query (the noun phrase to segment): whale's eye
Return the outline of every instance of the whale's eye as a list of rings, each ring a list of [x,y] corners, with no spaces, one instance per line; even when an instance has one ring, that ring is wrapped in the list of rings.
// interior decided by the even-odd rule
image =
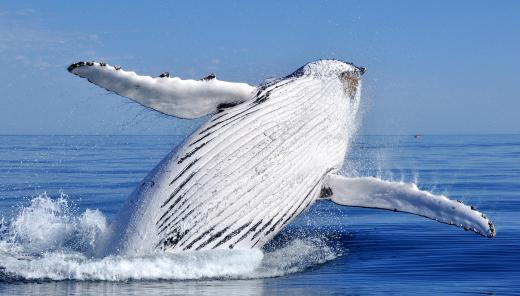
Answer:
[[[359,81],[360,77],[358,73],[350,71],[345,71],[347,72],[342,72],[340,75],[340,80],[342,81],[345,93],[352,99],[355,95],[359,86]]]

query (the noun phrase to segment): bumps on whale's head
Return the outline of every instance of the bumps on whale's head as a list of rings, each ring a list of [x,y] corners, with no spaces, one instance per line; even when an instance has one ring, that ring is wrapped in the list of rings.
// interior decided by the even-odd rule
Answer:
[[[359,97],[358,92],[360,88],[361,81],[361,76],[366,72],[365,68],[357,66],[351,63],[338,60],[316,60],[318,61],[311,62],[303,66],[287,77],[302,77],[306,76],[321,79],[334,78],[338,78],[342,84],[345,94],[353,100],[359,101]]]
[[[365,73],[366,69],[362,67],[359,67],[351,63],[338,60],[318,60],[313,62],[308,63],[300,68],[290,75],[295,77],[304,76],[312,76],[320,78],[329,77],[341,77],[342,74],[346,72],[359,77]]]

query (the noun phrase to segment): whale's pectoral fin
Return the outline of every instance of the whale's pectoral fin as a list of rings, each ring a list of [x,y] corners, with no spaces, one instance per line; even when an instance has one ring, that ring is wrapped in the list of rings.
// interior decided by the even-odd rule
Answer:
[[[169,73],[166,72],[155,78],[138,75],[134,72],[125,71],[118,67],[111,66],[105,63],[89,62],[79,62],[69,66],[68,71],[112,92],[128,98],[150,108],[165,114],[188,119],[200,117],[217,111],[221,108],[232,106],[252,98],[254,92],[256,88],[244,83],[236,83],[217,80],[213,75],[211,79],[195,80],[183,80],[177,77],[169,77]]]
[[[337,204],[354,207],[372,208],[389,210],[414,214],[438,221],[439,222],[457,226],[477,233],[490,238],[495,236],[495,230],[491,221],[484,215],[472,207],[457,201],[451,200],[443,195],[435,195],[429,192],[418,189],[416,185],[412,183],[402,183],[386,181],[371,177],[350,178],[337,175],[331,174],[325,177],[324,184],[322,191],[322,198],[329,199]]]

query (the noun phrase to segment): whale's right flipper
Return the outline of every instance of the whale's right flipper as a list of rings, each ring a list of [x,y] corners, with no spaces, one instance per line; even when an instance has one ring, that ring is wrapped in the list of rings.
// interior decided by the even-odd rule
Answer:
[[[87,79],[92,83],[123,96],[164,114],[190,119],[199,117],[216,112],[222,107],[232,106],[252,98],[256,88],[247,84],[222,81],[216,79],[213,74],[202,80],[184,80],[177,77],[169,77],[169,73],[165,72],[158,77],[142,76],[138,75],[134,72],[125,71],[118,67],[111,66],[105,63],[91,62],[79,62],[69,66],[68,71],[74,74]]]
[[[457,226],[477,233],[490,238],[495,236],[495,230],[491,221],[484,215],[472,207],[457,201],[450,200],[445,195],[435,195],[429,192],[418,189],[416,185],[412,183],[402,183],[386,181],[371,177],[349,178],[339,175],[329,174],[324,181],[324,186],[322,190],[322,198],[329,199],[337,204],[354,207],[372,208],[389,210],[414,214],[438,221],[439,222]]]

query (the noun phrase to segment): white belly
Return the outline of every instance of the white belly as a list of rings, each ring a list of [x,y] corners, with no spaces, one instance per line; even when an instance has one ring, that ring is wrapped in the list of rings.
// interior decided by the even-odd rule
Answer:
[[[338,79],[324,80],[305,78],[288,78],[261,90],[255,100],[246,102],[216,114],[188,139],[183,146],[168,155],[149,175],[136,190],[111,227],[111,232],[100,252],[104,254],[117,252],[128,254],[147,252],[157,249],[175,251],[220,248],[242,248],[261,247],[294,218],[316,200],[321,188],[321,181],[326,174],[341,167],[347,149],[350,127],[354,119],[348,117],[355,115]]]

